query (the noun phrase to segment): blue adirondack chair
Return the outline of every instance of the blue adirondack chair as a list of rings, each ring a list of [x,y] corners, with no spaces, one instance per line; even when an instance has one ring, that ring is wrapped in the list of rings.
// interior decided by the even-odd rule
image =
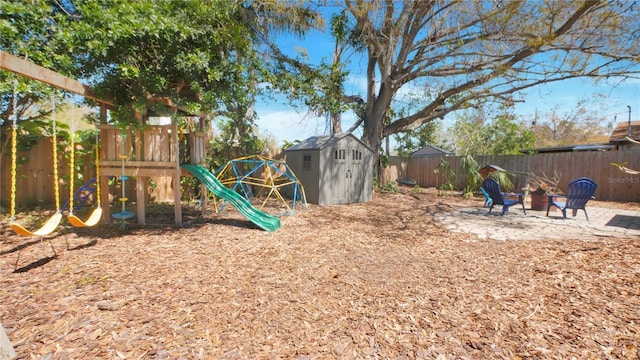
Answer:
[[[481,186],[488,194],[492,201],[489,205],[489,213],[495,205],[502,205],[502,217],[508,211],[509,207],[517,204],[521,204],[524,213],[526,216],[526,210],[524,204],[523,198],[523,194],[514,193],[510,193],[506,194],[501,191],[499,184],[495,180],[491,178],[486,178]]]
[[[586,205],[589,200],[594,199],[594,194],[598,185],[590,178],[582,177],[569,182],[567,194],[562,196],[550,194],[548,197],[547,216],[549,215],[549,211],[553,205],[561,210],[565,219],[567,218],[566,211],[568,209],[572,209],[572,215],[575,217],[579,209],[582,209],[585,213],[587,221],[589,221],[588,215],[586,211]],[[565,201],[559,201],[559,199],[565,199]]]

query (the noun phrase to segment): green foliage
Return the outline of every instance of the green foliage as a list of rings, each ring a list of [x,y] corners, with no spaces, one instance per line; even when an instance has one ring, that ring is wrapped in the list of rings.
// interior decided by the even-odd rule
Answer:
[[[295,140],[292,142],[285,140],[284,140],[282,145],[281,148],[283,150],[289,149],[291,147],[301,142],[299,141],[301,140]]]
[[[532,147],[535,143],[534,132],[522,123],[518,123],[514,115],[503,108],[499,113],[493,116],[493,120],[487,122],[484,117],[483,113],[478,113],[466,112],[459,116],[450,131],[451,136],[454,140],[458,154],[463,155],[499,155],[518,154],[521,149],[527,149]]]
[[[476,160],[470,155],[464,155],[461,160],[461,166],[466,176],[467,183],[463,191],[463,196],[468,197],[473,197],[473,192],[478,191],[482,183],[483,179],[479,171],[480,167]]]
[[[382,153],[381,153],[379,158],[380,164],[380,165],[382,168],[387,167],[390,165],[390,160],[388,156],[386,154]]]
[[[137,1],[116,0],[108,2],[89,1],[76,3],[73,14],[79,17],[79,21],[67,22],[65,44],[77,57],[79,70],[101,80],[93,85],[97,92],[121,105],[144,102],[148,95],[159,97],[167,96],[172,97],[182,104],[197,102],[196,106],[204,110],[219,108],[218,99],[229,95],[242,77],[246,59],[253,55],[252,43],[257,36],[250,28],[251,23],[244,22],[241,15],[242,8],[233,2],[217,2],[215,7],[205,2]],[[201,99],[197,101],[189,91],[199,92]]]
[[[208,159],[210,168],[214,169],[223,165],[228,161],[236,158],[258,154],[262,153],[264,146],[262,141],[255,132],[255,127],[238,126],[245,124],[242,122],[236,122],[232,120],[222,118],[218,120],[218,127],[221,131],[218,136],[210,140]]]
[[[450,163],[444,158],[441,158],[438,168],[434,169],[434,173],[438,174],[442,174],[444,176],[445,182],[438,188],[440,195],[447,195],[451,192],[455,190],[454,182],[456,176],[455,172],[452,168]]]
[[[191,1],[115,0],[106,2],[97,0],[52,2],[44,0],[35,0],[26,2],[0,1],[0,48],[71,77],[89,79],[97,95],[114,101],[116,105],[110,117],[118,123],[134,123],[133,110],[145,107],[148,97],[169,97],[177,104],[193,113],[221,113],[237,122],[246,122],[247,127],[253,126],[254,116],[247,116],[257,96],[265,89],[286,89],[308,81],[296,70],[301,64],[288,67],[287,72],[294,75],[285,82],[278,76],[283,70],[282,64],[290,64],[270,42],[271,33],[288,32],[298,35],[321,23],[319,16],[306,5],[286,2]],[[2,73],[3,94],[7,79],[6,73]],[[3,95],[2,103],[7,104],[8,99]],[[310,70],[310,76],[317,74]]]
[[[397,145],[394,149],[398,154],[398,156],[405,157],[427,145],[436,144],[439,142],[438,136],[441,123],[437,121],[432,121],[419,127],[419,128],[399,134],[393,135]]]
[[[337,43],[346,45],[356,50],[362,50],[366,44],[361,29],[352,26],[349,22],[349,17],[346,9],[331,18],[330,25],[331,33],[334,37]]]
[[[441,196],[450,196],[455,189],[454,185],[450,182],[446,182],[439,186],[438,189],[438,195]]]
[[[504,191],[511,191],[515,188],[514,187],[513,183],[509,177],[508,173],[507,173],[503,171],[496,171],[489,173],[489,177],[493,178],[499,184],[501,189]]]
[[[77,181],[74,185],[77,189],[91,178],[95,173],[95,154],[96,130],[90,129],[92,130],[77,131],[74,138],[75,149],[73,149],[75,153],[74,156],[75,169],[73,169],[74,175],[74,181]],[[70,134],[68,134],[64,134],[63,139],[64,137],[70,146]],[[70,161],[70,150],[64,152],[67,161]],[[84,177],[88,168],[92,170],[86,173],[91,174],[89,178]],[[68,175],[66,174],[62,174],[63,177]]]
[[[396,182],[392,181],[387,182],[383,184],[378,178],[374,178],[373,181],[374,189],[379,191],[386,192],[397,193],[400,191],[398,186]]]
[[[0,49],[21,57],[27,57],[32,61],[48,68],[54,68],[63,73],[67,72],[72,66],[72,58],[60,48],[62,31],[69,20],[67,15],[61,7],[55,6],[53,2],[45,0],[19,1],[11,1],[1,0],[0,5]]]
[[[0,145],[2,153],[7,153],[10,149],[10,140],[13,122],[13,87],[14,79],[18,80],[16,99],[16,112],[19,136],[18,151],[28,150],[44,135],[51,133],[51,115],[52,107],[50,99],[53,96],[57,104],[61,102],[61,97],[51,89],[39,83],[9,73],[4,71],[0,71],[0,129],[3,141]],[[63,124],[59,123],[59,128],[64,128]]]
[[[196,201],[200,198],[201,194],[201,184],[198,179],[193,176],[184,176],[180,178],[181,196],[181,200],[188,203],[191,202]]]
[[[472,192],[464,192],[462,195],[463,199],[468,200],[468,199],[472,199],[474,197],[474,193]]]

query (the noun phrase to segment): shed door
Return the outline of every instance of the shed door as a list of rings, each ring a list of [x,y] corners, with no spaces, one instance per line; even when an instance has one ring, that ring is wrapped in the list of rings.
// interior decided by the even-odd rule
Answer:
[[[336,146],[333,153],[333,175],[334,183],[332,187],[332,193],[331,202],[334,204],[340,204],[361,202],[363,199],[363,193],[365,177],[363,166],[363,153],[358,147]]]
[[[366,176],[363,161],[363,153],[360,149],[360,147],[351,148],[349,166],[350,170],[349,193],[349,202],[352,203],[360,202],[364,201],[365,181]]]
[[[331,199],[331,204],[341,204],[348,203],[347,195],[349,186],[349,179],[350,175],[348,163],[348,150],[345,146],[338,145],[333,148],[332,161],[333,159],[332,174]]]

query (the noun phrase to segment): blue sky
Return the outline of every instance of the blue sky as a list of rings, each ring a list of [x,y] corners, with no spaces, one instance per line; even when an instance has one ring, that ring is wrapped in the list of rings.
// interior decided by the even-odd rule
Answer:
[[[537,112],[540,120],[544,122],[544,116],[554,111],[559,115],[570,113],[580,101],[586,101],[594,114],[603,118],[602,126],[606,126],[615,119],[617,123],[628,121],[629,114],[627,106],[631,106],[631,120],[640,120],[640,79],[621,83],[612,80],[596,82],[590,79],[573,79],[532,88],[526,90],[525,102],[515,104],[515,113],[520,116],[529,119]],[[329,134],[326,118],[313,116],[302,110],[298,111],[282,102],[258,102],[256,108],[259,118],[257,122],[261,134],[270,134],[277,140],[279,146],[284,141],[302,140],[310,136]],[[292,54],[298,49],[305,49],[312,63],[319,63],[322,58],[331,59],[334,44],[330,34],[317,31],[302,39],[284,37],[279,40],[279,44],[287,53]],[[356,54],[348,58],[351,73],[345,85],[346,94],[365,94],[366,84],[364,54]],[[354,121],[353,114],[344,114],[342,127],[345,131]],[[453,113],[444,119],[445,126],[454,121]],[[327,16],[326,23],[330,22]]]

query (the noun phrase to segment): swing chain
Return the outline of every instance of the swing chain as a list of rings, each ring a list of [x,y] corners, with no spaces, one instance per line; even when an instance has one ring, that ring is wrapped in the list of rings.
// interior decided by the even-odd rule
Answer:
[[[101,204],[101,196],[99,168],[100,154],[99,149],[99,143],[100,139],[99,134],[100,133],[96,132],[95,141],[95,170],[96,184],[95,182],[96,188],[96,202],[97,204]]]
[[[11,170],[11,188],[10,201],[11,205],[10,214],[10,221],[12,224],[15,220],[16,194],[16,179],[17,173],[16,169],[17,165],[17,129],[18,131],[17,122],[18,115],[17,112],[17,96],[18,80],[14,76],[13,83],[12,114],[12,127],[11,150],[12,157]]]
[[[72,125],[71,124],[70,144],[70,148],[69,157],[70,161],[69,192],[69,215],[73,214],[74,204],[74,194],[75,172],[75,107],[72,107],[71,115],[71,119]]]
[[[54,188],[54,192],[56,211],[60,213],[59,194],[58,174],[57,159],[57,133],[56,114],[55,91],[51,93],[52,111],[52,126],[53,158],[53,172]]]

